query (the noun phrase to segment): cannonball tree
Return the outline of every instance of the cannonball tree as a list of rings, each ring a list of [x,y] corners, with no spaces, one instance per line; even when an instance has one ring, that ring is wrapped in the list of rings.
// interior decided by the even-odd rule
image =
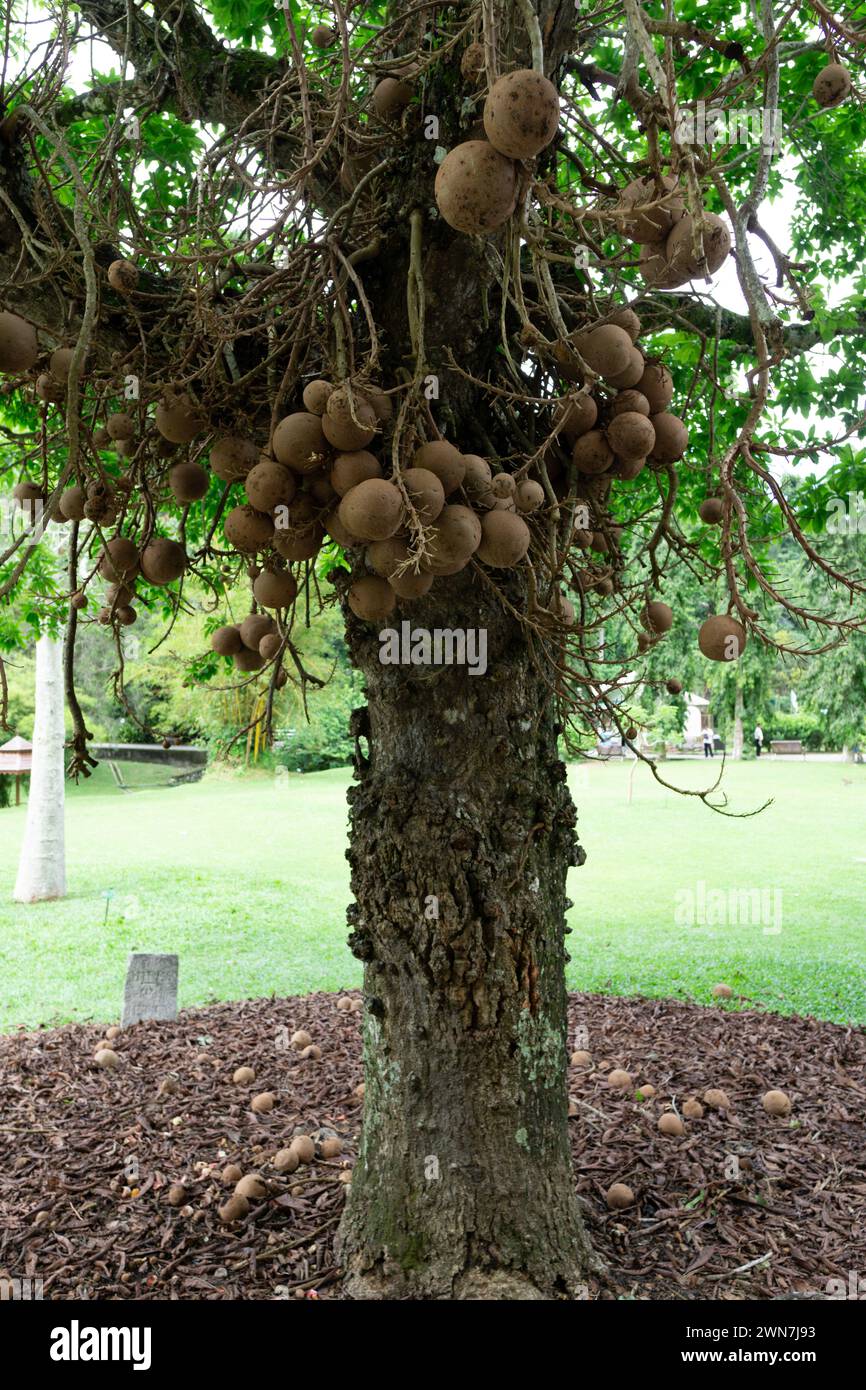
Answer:
[[[308,684],[294,637],[320,603],[339,603],[367,702],[353,715],[350,946],[366,970],[364,1137],[340,1236],[347,1291],[355,1297],[573,1297],[591,1266],[569,1159],[566,1088],[566,875],[583,860],[561,750],[562,731],[616,724],[625,671],[678,690],[681,664],[736,663],[747,644],[772,643],[786,612],[803,654],[837,644],[862,623],[862,585],[799,519],[782,479],[788,463],[853,449],[864,366],[862,27],[816,2],[737,12],[722,4],[499,0],[446,4],[159,3],[146,8],[111,0],[51,1],[34,31],[11,5],[0,131],[0,352],[3,479],[19,510],[65,531],[63,581],[43,599],[66,618],[71,774],[89,773],[88,729],[75,696],[75,636],[95,623],[118,651],[117,691],[123,693],[123,635],[142,607],[172,623],[194,581],[214,597],[207,635],[218,681],[261,691],[254,717],[269,734],[275,692],[289,680]],[[485,631],[487,673],[381,660],[380,631],[409,619],[413,628]],[[13,594],[39,556],[39,534],[24,525],[0,554],[0,594]],[[813,573],[808,602],[774,579],[772,548],[787,535]],[[706,590],[701,613],[676,607],[676,576],[687,570]],[[223,596],[239,579],[249,585],[249,615],[228,622]],[[606,656],[603,631],[614,620],[630,634],[627,662]],[[764,210],[784,195],[790,218],[784,245],[767,230]]]

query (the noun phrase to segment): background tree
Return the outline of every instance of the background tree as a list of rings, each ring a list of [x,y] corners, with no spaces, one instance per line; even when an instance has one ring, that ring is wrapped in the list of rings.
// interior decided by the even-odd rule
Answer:
[[[4,190],[0,239],[7,387],[40,402],[37,438],[20,438],[18,500],[37,498],[68,527],[67,686],[75,773],[91,766],[71,655],[103,579],[111,583],[98,615],[118,655],[117,691],[123,699],[123,629],[143,606],[171,626],[186,604],[190,576],[218,602],[245,571],[252,583],[252,621],[224,624],[211,641],[264,697],[254,719],[271,729],[274,693],[289,678],[311,685],[294,634],[323,594],[339,600],[367,703],[353,715],[357,785],[351,793],[352,949],[366,964],[364,1137],[342,1232],[348,1288],[356,1296],[533,1297],[576,1293],[590,1258],[574,1195],[566,1132],[565,879],[581,856],[557,740],[563,727],[619,720],[609,691],[642,654],[665,651],[667,577],[684,565],[707,590],[700,649],[725,662],[774,637],[787,611],[826,648],[862,624],[860,580],[828,563],[802,530],[778,478],[805,433],[785,412],[836,413],[836,438],[854,435],[864,322],[861,269],[843,302],[828,306],[827,278],[862,266],[863,120],[847,71],[861,51],[861,30],[817,4],[732,22],[726,6],[643,7],[633,0],[594,12],[548,0],[420,7],[405,0],[319,12],[294,3],[126,6],[117,0],[82,0],[74,13],[57,6],[46,48],[24,60],[11,25],[0,158]],[[485,628],[489,675],[381,664],[379,628],[405,612],[422,628]],[[772,141],[710,138],[695,122],[708,102],[727,120],[752,104],[780,119],[798,198],[790,249],[779,249],[761,222],[763,203],[783,186],[781,151]],[[788,532],[842,603],[795,604],[773,579],[772,553]],[[72,61],[92,35],[115,51],[119,72],[98,71],[85,91],[67,86]],[[723,309],[708,282],[731,253],[746,313]],[[18,586],[36,547],[19,539],[1,557],[0,593]],[[814,372],[804,356],[820,342],[839,352],[845,370]],[[601,639],[615,617],[631,629],[632,647],[620,657]],[[769,276],[755,262],[759,243],[770,252]]]

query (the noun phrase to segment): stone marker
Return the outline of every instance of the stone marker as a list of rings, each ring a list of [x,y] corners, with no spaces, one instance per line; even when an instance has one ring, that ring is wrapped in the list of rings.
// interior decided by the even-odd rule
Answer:
[[[177,1012],[178,956],[173,954],[130,953],[128,960],[121,1024],[123,1028],[143,1020],[175,1020]]]

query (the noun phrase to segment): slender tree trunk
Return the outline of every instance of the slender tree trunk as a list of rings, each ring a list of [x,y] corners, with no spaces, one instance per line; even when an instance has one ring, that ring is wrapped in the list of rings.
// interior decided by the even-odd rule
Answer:
[[[36,690],[33,741],[33,757],[23,842],[13,898],[20,902],[33,902],[62,897],[66,892],[64,822],[64,692],[62,666],[63,643],[49,636],[41,636],[36,645]]]
[[[732,755],[733,759],[737,760],[742,759],[744,744],[743,716],[744,710],[743,692],[738,678],[735,690],[734,725]]]
[[[574,834],[575,814],[558,754],[552,700],[517,624],[470,572],[437,582],[427,599],[401,607],[394,619],[432,630],[466,625],[487,630],[487,674],[470,676],[465,666],[382,665],[378,625],[347,622],[353,659],[365,674],[369,705],[355,715],[358,785],[351,791],[352,949],[365,963],[365,1096],[363,1139],[341,1234],[348,1293],[354,1297],[525,1298],[576,1296],[590,1259],[578,1212],[568,1141],[566,1080],[565,897],[567,868],[584,859]],[[517,603],[522,580],[507,581]]]

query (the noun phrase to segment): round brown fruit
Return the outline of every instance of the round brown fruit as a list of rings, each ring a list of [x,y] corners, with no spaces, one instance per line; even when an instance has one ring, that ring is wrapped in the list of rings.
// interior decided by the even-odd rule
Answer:
[[[102,1048],[96,1052],[94,1059],[96,1065],[103,1069],[111,1070],[116,1069],[119,1065],[120,1060],[118,1054],[111,1049],[106,1048]]]
[[[273,619],[266,614],[250,613],[241,623],[239,627],[240,636],[244,647],[258,655],[259,645],[263,637],[275,631],[275,624]]]
[[[655,443],[649,455],[654,461],[664,463],[673,463],[682,459],[688,445],[688,431],[682,420],[669,412],[663,411],[651,416],[650,419],[655,431]]]
[[[234,655],[233,660],[236,669],[245,673],[251,673],[261,669],[266,664],[265,659],[259,651],[251,651],[244,647]]]
[[[216,653],[223,656],[234,656],[241,650],[243,645],[238,627],[234,625],[226,625],[215,630],[211,636],[211,646]]]
[[[283,640],[278,633],[270,633],[263,637],[259,644],[259,653],[265,661],[270,661],[274,659],[282,648]]]
[[[581,1067],[591,1066],[592,1062],[592,1058],[590,1052],[583,1050],[577,1050],[571,1055],[570,1062],[570,1066]]]
[[[466,474],[466,463],[462,454],[451,444],[443,439],[426,443],[416,450],[412,459],[412,468],[426,470],[433,473],[439,479],[446,497],[460,487]]]
[[[644,459],[649,455],[655,442],[655,430],[650,420],[638,412],[623,411],[613,417],[606,431],[606,439],[616,455],[623,460]]]
[[[611,1088],[623,1090],[631,1089],[633,1083],[633,1079],[630,1073],[622,1069],[617,1068],[612,1070],[607,1077],[608,1084]]]
[[[260,512],[248,505],[241,505],[232,509],[224,518],[224,529],[227,540],[236,549],[245,553],[253,553],[262,549],[270,543],[274,535],[274,523],[270,516]]]
[[[59,499],[59,508],[65,520],[83,520],[85,516],[84,509],[86,499],[83,489],[77,485],[64,490]]]
[[[542,74],[530,69],[521,69],[501,76],[493,85],[484,104],[483,119],[485,132],[493,147],[501,154],[513,159],[532,159],[555,138],[559,121],[559,97],[556,87]]]
[[[71,607],[77,611],[83,610],[87,608],[87,598],[84,592],[77,591],[71,595],[70,601]]]
[[[339,507],[335,507],[324,517],[324,528],[328,536],[344,550],[349,550],[355,548],[361,544],[359,539],[348,531],[340,517]]]
[[[98,569],[101,576],[111,581],[120,582],[133,578],[139,573],[139,554],[136,545],[126,537],[116,536],[108,542],[101,556]]]
[[[393,611],[396,604],[396,595],[387,581],[377,576],[364,576],[353,583],[348,592],[348,604],[355,616],[364,621],[373,622],[383,620]]]
[[[299,1135],[294,1137],[289,1147],[291,1151],[295,1153],[300,1163],[307,1164],[312,1163],[315,1157],[315,1145],[313,1140],[309,1136],[303,1135]]]
[[[790,1099],[787,1094],[779,1090],[769,1090],[762,1098],[762,1105],[767,1114],[774,1116],[786,1117],[790,1114],[792,1106]]]
[[[519,513],[526,515],[536,512],[545,504],[545,494],[543,486],[538,482],[532,479],[525,479],[517,485],[515,496],[515,504]]]
[[[165,538],[157,537],[150,541],[141,554],[140,564],[143,576],[150,583],[156,586],[165,586],[180,578],[186,568],[187,558],[184,548],[179,542]]]
[[[653,244],[663,241],[683,215],[685,206],[682,196],[677,193],[677,181],[671,174],[659,177],[648,176],[635,178],[621,192],[621,205],[628,210],[654,202],[658,205],[623,219],[621,224],[623,235],[636,242]]]
[[[366,564],[379,576],[390,581],[394,572],[410,558],[409,547],[403,538],[395,536],[370,543],[365,553]]]
[[[265,569],[257,576],[253,584],[253,594],[257,601],[265,608],[284,608],[293,603],[298,591],[298,585],[293,575],[287,571],[276,571]]]
[[[646,604],[641,614],[641,622],[651,633],[660,634],[668,632],[673,624],[673,612],[669,605],[659,600],[653,600]]]
[[[186,1202],[187,1196],[186,1188],[181,1184],[173,1184],[168,1188],[167,1200],[170,1205],[177,1207],[181,1206]]]
[[[703,1099],[705,1105],[714,1110],[728,1110],[731,1108],[729,1099],[727,1095],[723,1090],[715,1088],[710,1088],[704,1092]]]
[[[608,375],[605,379],[608,384],[618,390],[632,389],[639,382],[644,370],[645,360],[643,353],[636,347],[632,347],[628,366],[621,372]]]
[[[701,626],[698,636],[698,645],[704,656],[716,661],[730,661],[737,660],[744,650],[747,640],[747,634],[743,626],[736,620],[727,615],[715,615],[706,620]]]
[[[343,497],[353,488],[364,481],[382,477],[382,469],[379,462],[371,452],[360,450],[337,454],[329,476],[331,485],[338,496]]]
[[[210,464],[213,472],[224,481],[233,482],[245,477],[258,462],[260,455],[257,446],[250,440],[236,436],[220,436],[211,446],[209,452]]]
[[[111,441],[130,440],[135,436],[135,421],[131,415],[126,412],[114,412],[107,417],[105,427]]]
[[[290,1036],[290,1045],[296,1050],[300,1050],[312,1043],[312,1038],[308,1031],[304,1029],[298,1029]]]
[[[323,432],[322,418],[310,412],[295,412],[283,418],[273,434],[272,451],[279,462],[297,472],[310,472],[318,468],[326,458],[328,445]]]
[[[624,329],[614,324],[606,324],[592,330],[588,333],[577,338],[575,344],[581,355],[592,370],[606,379],[624,372],[630,366],[634,349],[630,336]]]
[[[411,85],[399,79],[388,76],[377,83],[372,96],[373,109],[380,118],[389,123],[395,122],[412,99],[413,91]]]
[[[294,475],[285,466],[263,457],[249,472],[244,481],[244,488],[250,505],[259,512],[268,513],[278,506],[288,506],[294,499],[297,487]]]
[[[670,695],[677,695],[681,693],[683,688],[682,683],[676,679],[671,679],[666,682],[665,688]]]
[[[636,413],[649,417],[650,413],[648,402],[641,392],[634,389],[629,389],[618,392],[610,405],[610,413],[612,417],[622,413]]]
[[[234,1186],[243,1176],[242,1170],[237,1164],[231,1163],[225,1166],[220,1175],[222,1183],[227,1186],[230,1185]]]
[[[724,983],[720,983],[713,986],[712,991],[713,998],[719,998],[730,999],[733,995],[733,991],[730,986]]]
[[[192,503],[204,497],[208,491],[209,481],[207,473],[199,464],[191,462],[179,462],[171,468],[168,476],[169,486],[176,500],[183,505]]]
[[[576,468],[585,474],[596,475],[606,472],[614,460],[614,455],[602,430],[591,430],[577,439],[573,447],[572,460]]]
[[[408,496],[420,523],[425,526],[436,520],[445,505],[445,492],[439,477],[429,469],[412,467],[403,474],[402,480]]]
[[[183,444],[188,443],[207,428],[207,421],[204,415],[191,401],[186,394],[170,395],[157,406],[154,416],[154,422],[158,432],[172,444]]]
[[[302,394],[302,400],[306,411],[321,417],[325,412],[328,400],[334,389],[333,384],[322,379],[318,379],[308,383]]]
[[[115,616],[118,622],[124,626],[130,626],[134,624],[137,619],[137,613],[135,609],[128,605],[121,605],[115,609]]]
[[[393,536],[401,524],[403,508],[400,492],[392,483],[383,479],[371,478],[360,483],[346,494],[339,506],[339,520],[349,533],[361,541],[381,540]]]
[[[641,322],[634,310],[628,306],[615,312],[609,316],[609,321],[625,330],[629,335],[634,344],[641,332]]]
[[[434,572],[417,572],[411,569],[407,569],[400,574],[392,576],[389,580],[390,585],[397,597],[404,600],[411,600],[421,597],[429,591],[434,581]]]
[[[51,373],[58,382],[67,382],[74,352],[73,348],[58,348],[53,351],[49,360],[49,365]]]
[[[485,67],[484,45],[476,41],[468,45],[461,58],[461,75],[469,82],[477,83]]]
[[[259,1173],[250,1173],[241,1177],[236,1184],[235,1193],[250,1200],[261,1200],[267,1196],[267,1184]]]
[[[852,81],[849,71],[841,64],[832,61],[824,67],[814,80],[812,94],[818,105],[824,109],[830,109],[837,106],[848,96],[852,89]]]
[[[218,1213],[222,1224],[232,1224],[247,1217],[250,1211],[250,1204],[247,1198],[239,1194],[233,1194],[225,1204],[220,1207]]]
[[[435,197],[440,214],[451,227],[465,233],[481,235],[492,232],[505,223],[514,211],[517,197],[516,165],[485,141],[473,140],[458,145],[449,152],[437,171],[435,182]]]
[[[673,380],[667,368],[659,361],[647,361],[641,378],[636,387],[647,400],[650,406],[651,415],[665,411],[672,400],[673,392]]]
[[[671,271],[665,252],[665,242],[641,244],[638,251],[638,268],[646,285],[652,288],[670,289],[681,283]]]
[[[378,423],[376,414],[371,404],[358,389],[350,392],[349,387],[343,386],[335,389],[329,397],[326,410],[321,423],[325,437],[332,446],[342,452],[364,450],[374,437]]]
[[[300,1161],[297,1151],[291,1148],[283,1148],[276,1153],[273,1160],[273,1166],[280,1173],[290,1174],[296,1171],[299,1165]]]
[[[313,46],[321,50],[325,49],[331,46],[335,43],[337,36],[334,29],[325,25],[317,25],[312,30],[310,34],[310,40]]]
[[[251,1100],[251,1109],[258,1114],[265,1114],[270,1113],[273,1109],[277,1098],[273,1092],[265,1092],[257,1095]]]
[[[489,491],[492,478],[491,468],[487,460],[480,456],[472,454],[463,454],[462,458],[465,469],[462,484],[465,493],[472,499],[476,501],[483,498]]]
[[[628,1186],[622,1183],[615,1183],[608,1190],[606,1194],[606,1204],[610,1210],[622,1210],[634,1204],[634,1194]]]
[[[731,249],[731,236],[726,223],[714,213],[704,212],[701,218],[701,229],[703,249],[703,257],[696,256],[693,247],[693,218],[687,212],[673,229],[666,242],[665,251],[669,274],[679,284],[716,273],[724,263]]]
[[[302,1060],[320,1060],[322,1056],[322,1049],[313,1043],[300,1052],[300,1056]]]
[[[65,388],[49,373],[41,373],[37,379],[35,385],[36,394],[42,402],[57,404],[65,399]]]
[[[554,418],[555,424],[560,426],[560,433],[571,444],[594,427],[598,416],[598,408],[594,398],[584,393],[574,396],[566,397],[559,403]]]
[[[685,1133],[683,1122],[677,1115],[672,1112],[666,1112],[659,1117],[658,1124],[658,1128],[661,1133],[670,1136],[681,1136]]]
[[[110,264],[107,271],[107,279],[110,286],[119,294],[126,295],[136,290],[139,280],[139,271],[133,263],[124,259],[117,259]]]
[[[434,574],[454,573],[463,568],[478,549],[483,535],[483,523],[471,509],[459,504],[445,505],[431,530],[430,547],[433,557],[427,568]]]
[[[298,529],[278,530],[273,543],[275,551],[289,561],[299,561],[314,558],[320,549],[324,538],[324,530],[320,525],[317,524]]]
[[[707,524],[720,524],[723,518],[724,510],[724,506],[721,499],[715,497],[705,498],[700,505],[699,510],[699,515],[702,521]]]
[[[690,1119],[701,1119],[704,1114],[704,1108],[696,1098],[693,1097],[686,1100],[682,1107],[682,1113],[685,1118]]]
[[[31,323],[17,315],[4,310],[0,315],[0,371],[7,373],[17,373],[29,370],[37,360],[39,352],[36,330]]]
[[[378,423],[382,426],[391,419],[393,414],[393,406],[390,398],[379,386],[369,384],[364,386],[363,393],[373,409]]]

